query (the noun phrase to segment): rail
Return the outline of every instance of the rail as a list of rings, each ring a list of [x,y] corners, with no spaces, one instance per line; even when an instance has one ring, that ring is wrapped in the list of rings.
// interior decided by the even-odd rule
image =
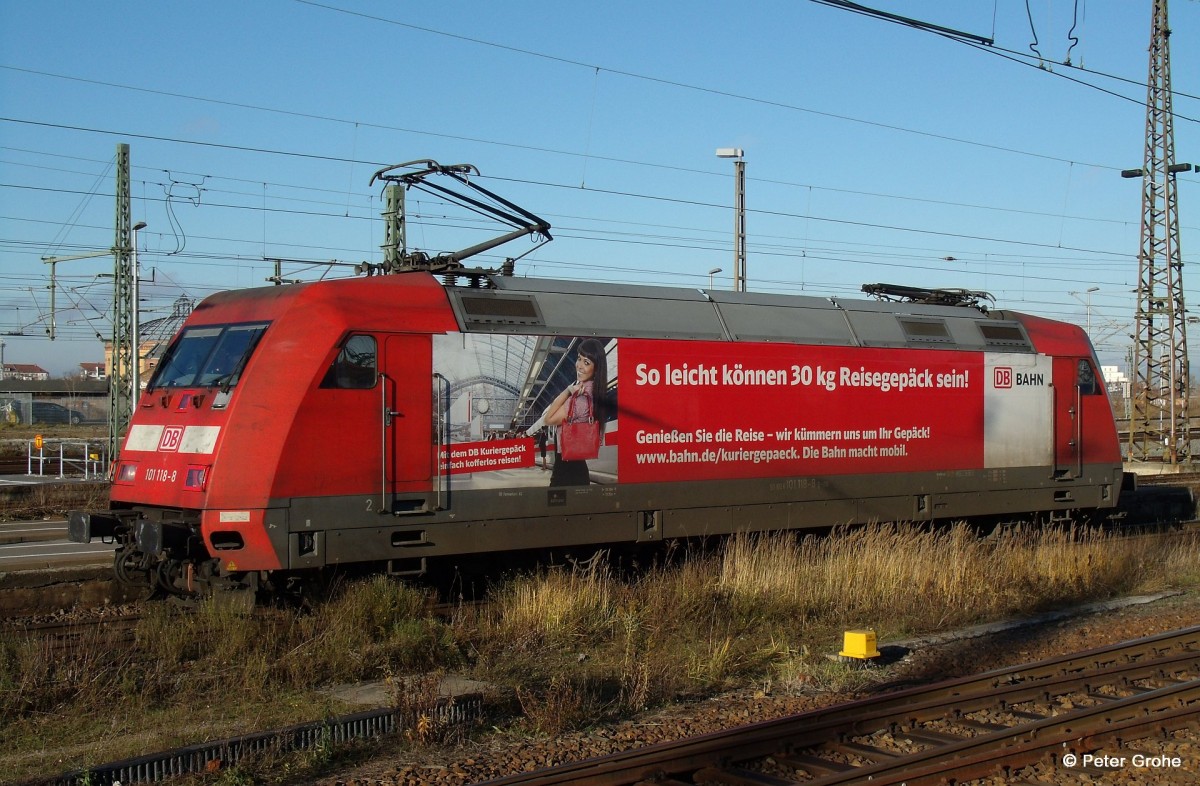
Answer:
[[[53,472],[57,467],[57,479],[79,476],[86,480],[101,479],[105,477],[107,464],[107,448],[103,443],[80,440],[59,439],[55,440],[34,439],[27,442],[26,475],[46,476],[48,467]]]
[[[357,712],[353,714],[295,726],[198,744],[67,773],[33,782],[40,786],[112,786],[116,784],[156,783],[182,775],[213,772],[234,765],[243,758],[269,752],[280,753],[389,735],[413,728],[412,712],[394,707]],[[471,725],[483,717],[483,698],[481,694],[472,693],[453,697],[440,697],[420,713],[438,725]]]
[[[492,786],[521,786],[582,783],[621,786],[643,783],[722,783],[830,786],[837,783],[938,784],[1008,773],[1051,757],[1054,768],[1071,772],[1080,754],[1119,740],[1131,740],[1194,725],[1200,717],[1200,628],[1192,628],[1105,648],[871,698],[795,716],[489,781]]]

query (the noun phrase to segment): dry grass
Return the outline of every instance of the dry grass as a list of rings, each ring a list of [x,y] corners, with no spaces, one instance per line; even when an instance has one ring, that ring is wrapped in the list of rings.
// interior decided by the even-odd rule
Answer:
[[[969,527],[931,528],[898,524],[847,529],[819,539],[788,533],[733,537],[716,554],[695,556],[677,567],[654,569],[630,584],[600,569],[523,578],[505,588],[491,610],[494,619],[478,632],[484,656],[474,662],[479,675],[501,682],[521,681],[521,705],[535,730],[552,733],[611,715],[620,715],[669,698],[749,684],[777,684],[798,689],[851,688],[867,678],[861,671],[828,662],[823,654],[837,651],[842,629],[872,626],[883,639],[1034,612],[1135,591],[1200,583],[1200,539],[1128,539],[1083,529],[1054,530],[1014,529],[981,539]]]
[[[491,682],[512,692],[518,728],[548,735],[637,711],[670,699],[740,686],[773,686],[794,691],[856,687],[864,674],[824,660],[840,643],[840,630],[874,626],[882,643],[895,636],[1032,612],[1130,592],[1200,584],[1200,539],[1124,539],[1086,530],[1012,530],[982,540],[965,527],[935,528],[885,525],[850,529],[822,538],[777,534],[730,538],[721,549],[643,572],[634,580],[620,577],[597,560],[590,569],[545,571],[508,580],[494,590],[492,604],[481,613],[446,620],[430,615],[426,593],[382,577],[345,586],[335,599],[306,614],[293,612],[251,616],[211,601],[188,615],[165,605],[149,607],[137,630],[136,645],[113,647],[100,639],[54,657],[35,642],[6,638],[0,644],[0,771],[20,777],[347,711],[317,690],[332,683],[390,679],[396,704],[413,713],[411,745],[445,739],[419,710],[439,674],[452,671]],[[304,766],[319,769],[330,758],[324,753],[303,758]],[[255,774],[247,783],[273,783],[269,775]]]
[[[490,633],[499,639],[527,640],[562,645],[589,638],[614,629],[617,605],[625,592],[612,577],[605,565],[595,563],[590,567],[579,570],[553,570],[537,576],[516,577],[498,590],[491,599],[492,613],[488,619]]]
[[[717,585],[730,593],[736,607],[841,621],[842,625],[896,618],[916,627],[927,628],[1039,609],[1109,594],[1145,577],[1143,547],[1093,531],[1016,529],[983,540],[965,525],[931,529],[908,525],[891,524],[842,530],[831,537],[795,539],[791,534],[740,537],[731,540],[718,566]]]
[[[165,603],[148,605],[137,625],[134,644],[116,644],[100,635],[67,650],[48,651],[40,641],[9,636],[0,641],[0,737],[7,741],[0,753],[0,772],[14,766],[21,775],[43,774],[208,739],[255,731],[352,711],[318,690],[332,683],[377,679],[424,670],[437,665],[458,666],[461,660],[449,638],[450,630],[426,614],[427,600],[423,592],[382,578],[346,587],[338,597],[312,614],[293,613],[249,615],[235,605],[207,600],[190,614]]]

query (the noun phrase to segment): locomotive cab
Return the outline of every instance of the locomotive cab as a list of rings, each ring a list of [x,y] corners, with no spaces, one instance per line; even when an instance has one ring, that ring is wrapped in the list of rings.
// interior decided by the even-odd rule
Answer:
[[[219,572],[217,563],[211,559],[214,541],[203,537],[201,524],[217,446],[242,375],[270,324],[266,320],[185,327],[170,345],[138,401],[120,459],[114,466],[112,509],[105,514],[73,510],[68,523],[70,539],[85,542],[93,537],[116,538],[119,545],[115,558],[116,576],[127,583],[149,583],[171,591],[193,591],[198,583],[207,583]],[[214,544],[219,548],[225,543],[218,537]]]
[[[204,301],[169,347],[138,402],[114,474],[109,511],[72,511],[69,523],[70,539],[113,538],[119,543],[115,562],[118,578],[137,584],[146,581],[170,592],[189,593],[212,585],[256,586],[260,575],[326,564],[326,528],[308,511],[291,532],[292,508],[330,492],[355,496],[354,507],[374,514],[396,510],[420,513],[435,504],[430,481],[433,461],[430,335],[405,329],[410,319],[449,328],[453,323],[427,315],[442,288],[430,280],[424,287],[400,281],[406,306],[347,309],[340,287],[302,285],[216,295]]]

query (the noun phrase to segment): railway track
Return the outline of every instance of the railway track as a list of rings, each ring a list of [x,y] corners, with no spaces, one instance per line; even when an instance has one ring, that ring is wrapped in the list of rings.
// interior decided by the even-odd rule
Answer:
[[[16,459],[6,458],[0,460],[0,475],[13,475],[24,474],[27,470],[27,461],[24,459]]]
[[[1132,740],[1166,733],[1200,724],[1200,626],[1109,647],[890,694],[768,722],[496,780],[490,786],[570,784],[754,784],[761,786],[850,784],[935,784],[1004,775],[1007,781],[1021,783],[1021,768],[1047,761],[1066,774],[1092,754]]]
[[[18,636],[39,641],[42,647],[51,652],[59,652],[80,647],[96,648],[134,641],[137,623],[141,618],[141,614],[122,614],[69,620],[58,620],[46,622],[11,622],[0,626],[0,631],[6,636]]]
[[[110,646],[134,639],[137,626],[143,616],[138,610],[139,604],[131,604],[124,612],[46,620],[14,618],[0,622],[0,635],[14,638],[21,637],[40,641],[43,646],[55,651],[68,650],[77,647],[89,647]],[[446,619],[469,613],[477,613],[487,605],[485,600],[478,601],[430,602],[427,608],[429,614]],[[287,611],[260,606],[251,612],[258,618],[285,622],[289,620]],[[187,600],[179,601],[175,611],[180,614],[192,613],[195,609]]]

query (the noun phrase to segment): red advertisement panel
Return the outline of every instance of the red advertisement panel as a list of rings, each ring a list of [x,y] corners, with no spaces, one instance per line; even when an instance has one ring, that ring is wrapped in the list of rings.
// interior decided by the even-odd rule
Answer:
[[[622,482],[640,482],[960,469],[983,466],[983,353],[909,350],[621,339],[619,359],[620,446],[617,471]]]

